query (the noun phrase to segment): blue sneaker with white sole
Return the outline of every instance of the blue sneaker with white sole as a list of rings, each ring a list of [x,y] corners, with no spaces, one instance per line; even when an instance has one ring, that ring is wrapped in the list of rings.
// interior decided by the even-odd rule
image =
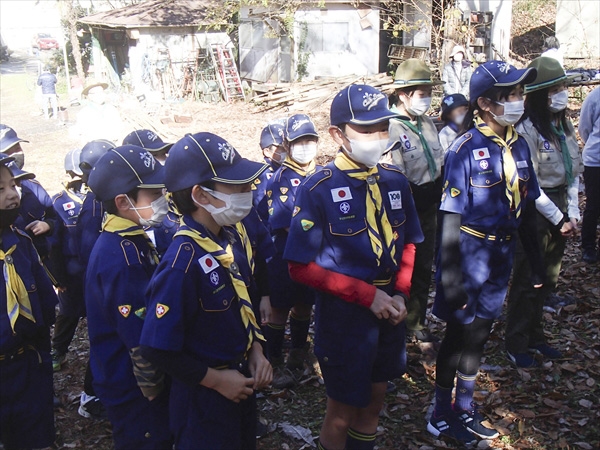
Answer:
[[[469,448],[477,444],[477,438],[465,427],[460,419],[453,411],[437,416],[434,411],[428,424],[427,429],[429,433],[438,438],[448,438],[460,444]]]
[[[496,439],[499,435],[497,430],[489,428],[483,425],[483,423],[486,419],[478,412],[476,404],[472,403],[472,410],[465,410],[453,409],[466,429],[475,435],[483,439]]]
[[[558,350],[544,343],[539,345],[531,346],[529,349],[530,352],[541,355],[548,359],[552,360],[561,359],[563,358],[563,354]]]

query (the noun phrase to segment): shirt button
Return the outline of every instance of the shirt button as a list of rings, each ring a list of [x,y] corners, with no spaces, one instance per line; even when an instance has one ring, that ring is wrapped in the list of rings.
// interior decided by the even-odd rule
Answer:
[[[347,233],[352,233],[353,230],[350,228],[349,227],[347,231],[349,232]]]
[[[31,290],[35,290],[36,286],[35,284],[32,284],[30,287]]]
[[[190,246],[185,246],[184,249],[188,251],[192,249],[191,248]]]
[[[130,242],[125,242],[124,244],[125,246],[129,246],[130,244]]]
[[[327,357],[325,357],[323,358],[324,362],[328,362],[329,360],[329,358]]]
[[[146,432],[144,436],[146,438],[150,438],[151,436],[152,435],[148,432]]]
[[[240,363],[238,365],[239,370],[242,370],[243,369],[243,365],[244,364]]]
[[[397,225],[398,224],[398,220],[394,220],[394,224]]]
[[[490,180],[486,180],[486,184],[490,185],[488,184],[490,184]]]
[[[228,302],[227,300],[223,300],[223,305],[227,306]]]

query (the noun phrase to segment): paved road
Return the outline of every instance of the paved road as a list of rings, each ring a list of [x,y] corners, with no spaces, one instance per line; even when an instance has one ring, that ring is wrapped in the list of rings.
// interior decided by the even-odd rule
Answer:
[[[41,65],[45,59],[47,59],[50,55],[44,52],[38,57],[34,56],[23,50],[15,50],[11,55],[8,62],[2,61],[0,65],[0,75],[23,74],[27,73],[33,75],[37,74]]]

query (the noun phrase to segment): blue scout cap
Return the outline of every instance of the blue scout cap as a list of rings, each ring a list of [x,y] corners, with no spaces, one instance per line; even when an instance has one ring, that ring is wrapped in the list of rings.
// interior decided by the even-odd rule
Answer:
[[[358,125],[372,125],[400,116],[389,110],[387,96],[377,89],[371,86],[355,84],[345,88],[336,95],[333,100],[331,105],[330,116],[331,125],[338,126],[348,123]]]
[[[261,149],[269,148],[272,144],[278,146],[282,145],[284,136],[284,127],[279,123],[270,123],[262,130],[260,138],[260,145]]]
[[[70,171],[76,174],[81,176],[83,173],[80,167],[80,163],[81,149],[75,149],[68,152],[65,157],[64,166],[66,172]]]
[[[243,158],[226,140],[214,134],[206,132],[202,132],[194,134],[187,134],[172,146],[165,164],[165,185],[170,192],[175,192],[210,181],[214,181],[229,184],[243,184],[251,182],[267,169],[268,165]]]
[[[127,145],[111,149],[97,161],[90,174],[88,184],[99,200],[104,201],[109,200],[120,194],[125,194],[136,188],[164,188],[164,174],[162,165],[158,163],[151,154],[139,146]]]
[[[103,155],[111,149],[115,148],[115,146],[111,141],[101,139],[88,142],[81,150],[79,167],[80,167],[84,174],[89,174],[96,163]]]
[[[24,171],[17,166],[14,161],[14,158],[3,153],[0,153],[0,163],[8,168],[13,176],[14,180],[21,180],[32,179],[36,176],[32,173]]]
[[[520,84],[524,85],[532,82],[536,79],[537,70],[534,68],[519,69],[505,62],[496,60],[492,60],[479,65],[475,70],[470,81],[470,101],[473,103],[487,91],[493,87],[508,87]]]
[[[464,95],[460,94],[452,94],[447,96],[442,100],[441,107],[441,119],[445,121],[450,113],[455,109],[462,106],[468,106],[469,105],[468,101]]]
[[[165,143],[157,134],[152,131],[147,129],[136,130],[127,135],[124,139],[122,145],[135,145],[143,148],[150,152],[156,152],[170,148],[174,144],[170,143]]]
[[[309,136],[319,137],[318,133],[310,117],[304,114],[295,114],[287,119],[284,132],[286,140],[292,142],[302,137]]]
[[[29,141],[19,138],[15,130],[8,126],[0,123],[0,152],[5,152],[15,145],[20,142],[29,142]]]

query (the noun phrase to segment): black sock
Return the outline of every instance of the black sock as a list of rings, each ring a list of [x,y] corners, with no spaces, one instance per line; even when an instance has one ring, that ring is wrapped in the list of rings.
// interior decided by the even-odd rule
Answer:
[[[301,349],[305,347],[307,340],[310,323],[310,316],[306,317],[300,317],[294,314],[293,310],[290,315],[290,332],[291,338],[292,348],[297,349]]]
[[[282,351],[285,329],[285,325],[281,325],[269,323],[263,327],[263,333],[266,340],[267,358],[272,362],[274,360],[282,357]]]
[[[347,434],[346,449],[349,450],[373,450],[375,443],[376,434],[367,434],[359,432],[349,427]]]

